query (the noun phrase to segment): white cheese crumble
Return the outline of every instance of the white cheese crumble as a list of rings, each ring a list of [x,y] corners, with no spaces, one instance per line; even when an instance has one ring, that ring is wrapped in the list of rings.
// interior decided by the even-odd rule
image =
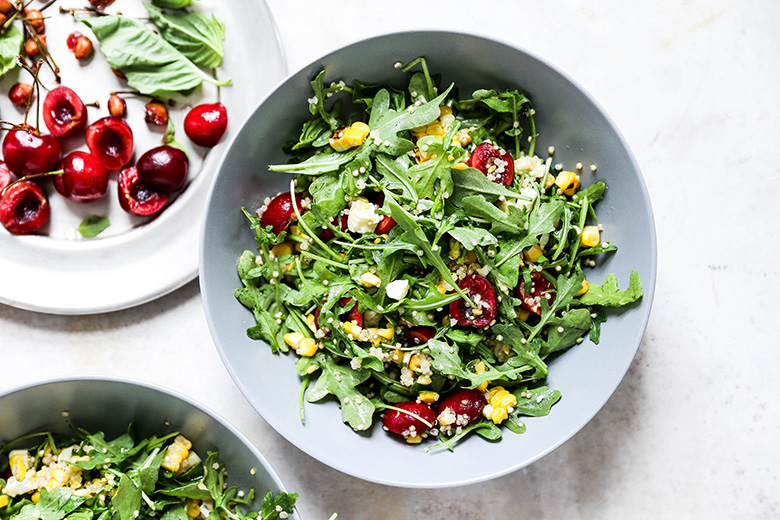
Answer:
[[[408,280],[404,279],[400,279],[390,282],[386,287],[386,292],[388,297],[395,300],[401,300],[406,297],[409,289],[409,284]]]

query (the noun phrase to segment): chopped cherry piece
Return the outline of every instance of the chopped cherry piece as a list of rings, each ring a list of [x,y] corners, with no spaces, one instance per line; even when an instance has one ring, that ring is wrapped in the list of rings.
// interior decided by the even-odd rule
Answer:
[[[426,343],[435,336],[436,330],[433,326],[414,326],[405,331],[404,335],[407,345],[412,346],[418,346]]]
[[[0,221],[7,230],[14,234],[29,234],[41,228],[49,220],[50,212],[47,198],[38,184],[29,180],[21,180],[8,188],[0,199]]]
[[[147,186],[162,193],[173,193],[183,187],[187,177],[189,161],[185,152],[178,148],[167,145],[162,145],[145,152],[138,160],[136,164],[141,181]]]
[[[8,95],[9,99],[13,104],[17,106],[25,106],[33,92],[32,85],[24,83],[16,83],[10,88]]]
[[[3,140],[3,156],[8,167],[12,172],[19,176],[36,173],[43,173],[57,169],[61,156],[61,145],[57,138],[48,134],[40,135],[30,128],[19,128],[8,132]]]
[[[397,223],[393,218],[388,215],[386,215],[380,222],[375,229],[375,233],[379,235],[387,234]]]
[[[511,184],[514,177],[514,162],[510,154],[504,150],[488,142],[481,142],[473,151],[468,160],[468,166],[478,169],[487,176],[489,180],[501,184],[507,185]]]
[[[43,119],[51,134],[57,137],[68,137],[81,131],[86,125],[88,116],[86,107],[78,95],[71,89],[63,85],[50,91],[44,100],[43,107]]]
[[[413,401],[409,401],[396,404],[394,406],[406,411],[407,413],[397,410],[387,410],[382,416],[382,423],[385,429],[394,433],[401,435],[405,438],[409,438],[416,437],[424,433],[434,425],[436,415],[430,406],[424,403]]]
[[[480,416],[487,402],[484,396],[480,391],[473,389],[460,389],[444,397],[439,403],[437,409],[440,424],[448,424],[453,427],[461,427],[465,426],[476,419]],[[450,421],[445,417],[449,414],[454,415],[454,422]]]
[[[94,201],[102,197],[106,194],[108,186],[108,174],[102,163],[89,153],[81,151],[74,151],[67,155],[62,162],[63,174],[54,177],[53,183],[57,191],[70,200],[81,203],[86,203]]]
[[[449,305],[450,316],[457,321],[457,325],[481,328],[487,327],[497,316],[497,300],[495,290],[491,283],[483,276],[476,274],[472,274],[459,281],[458,286],[466,292],[476,307],[472,307],[463,299],[456,300]]]
[[[196,144],[206,147],[212,147],[216,145],[222,137],[226,130],[228,122],[228,118],[225,106],[218,102],[211,104],[202,104],[195,107],[189,111],[184,120],[184,130],[187,136]]]
[[[527,310],[537,315],[541,315],[541,298],[547,299],[548,304],[551,304],[554,299],[554,289],[552,284],[540,271],[533,271],[530,276],[531,280],[530,290],[526,294],[524,280],[521,278],[520,282],[516,288],[516,294],[522,301],[521,306]]]
[[[146,187],[141,181],[135,166],[125,169],[120,172],[118,179],[119,202],[123,210],[134,215],[141,216],[147,216],[152,215],[162,210],[169,198],[169,195],[157,192]]]
[[[277,235],[286,229],[292,219],[294,218],[295,214],[292,202],[292,198],[289,192],[283,192],[272,199],[267,205],[261,216],[261,223],[262,227],[272,226],[272,231]],[[302,200],[299,194],[296,194],[296,205],[301,213],[303,212],[302,205]]]
[[[0,193],[7,186],[10,184],[12,175],[10,170],[4,161],[0,161]]]
[[[133,154],[133,134],[131,128],[123,119],[115,117],[104,117],[94,122],[87,128],[86,137],[86,143],[91,153],[109,170],[118,170],[129,162]]]

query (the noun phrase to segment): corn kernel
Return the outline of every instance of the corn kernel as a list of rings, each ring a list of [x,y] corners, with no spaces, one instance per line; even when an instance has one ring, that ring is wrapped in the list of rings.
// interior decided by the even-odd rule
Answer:
[[[491,419],[495,424],[499,424],[505,420],[509,416],[505,408],[495,408],[492,414]]]
[[[419,376],[417,380],[417,383],[422,385],[426,385],[431,384],[432,380],[431,381],[431,376],[428,374],[424,374],[420,376]]]
[[[306,317],[307,325],[313,333],[317,331],[317,325],[316,320],[314,314],[309,313]]]
[[[289,255],[293,253],[293,245],[287,242],[284,242],[272,247],[271,252],[276,258],[281,257],[285,255]]]
[[[456,260],[459,258],[461,250],[461,243],[455,240],[450,240],[450,247],[449,256],[451,260]]]
[[[421,391],[419,394],[419,398],[421,402],[428,404],[432,404],[439,399],[439,393],[432,391]]]
[[[377,331],[378,336],[383,339],[387,340],[389,342],[390,340],[391,342],[394,337],[394,328],[390,327],[386,328],[379,328]]]
[[[406,442],[412,444],[417,444],[421,442],[423,438],[419,435],[414,435],[416,436],[409,436],[405,438]]]
[[[56,487],[63,487],[69,478],[69,474],[65,469],[60,467],[57,467],[52,470],[51,476],[47,484],[46,483],[46,488],[50,490]]]
[[[391,354],[391,361],[392,361],[397,364],[401,364],[403,363],[404,353],[401,349],[395,349]]]
[[[517,399],[515,395],[509,392],[499,385],[490,389],[488,396],[488,404],[483,410],[483,414],[495,424],[499,424],[505,420],[508,416],[510,407],[511,408],[517,405]],[[490,408],[488,411],[488,405]]]
[[[356,122],[351,125],[337,130],[329,140],[330,146],[338,152],[343,152],[347,150],[361,145],[369,134],[370,130],[369,126],[362,122]]]
[[[442,284],[440,284],[436,286],[437,291],[441,294],[443,295],[447,293],[446,287]]]
[[[29,456],[27,450],[12,450],[9,455],[9,462],[13,476],[19,481],[23,480],[28,470],[27,460]]]
[[[286,344],[290,347],[294,349],[297,347],[304,338],[304,335],[298,332],[292,332],[284,335],[283,339]]]
[[[360,276],[360,281],[367,287],[379,287],[381,284],[381,279],[371,272],[367,272]]]
[[[39,502],[40,498],[40,491],[36,491],[30,498],[30,499],[32,502],[37,504]]]
[[[594,247],[600,243],[600,232],[598,226],[585,226],[582,231],[581,238],[581,243],[583,247]]]
[[[352,339],[357,339],[360,335],[363,330],[362,328],[354,323],[350,322],[343,322],[342,325],[347,334],[354,336]]]
[[[311,357],[317,352],[318,348],[316,343],[314,339],[310,338],[304,338],[298,345],[295,349],[296,353],[301,356],[307,357]]]
[[[523,251],[523,254],[526,259],[527,260],[532,263],[536,263],[539,257],[543,255],[543,251],[541,247],[537,244],[533,244],[532,246],[527,249]]]
[[[530,311],[526,309],[521,307],[516,312],[517,319],[524,322],[528,319],[530,315]]]
[[[420,368],[422,362],[420,356],[417,354],[413,354],[409,360],[409,361],[408,365],[410,370],[417,372]]]
[[[8,504],[10,500],[8,496],[6,495],[0,495],[0,508],[6,507]]]
[[[178,435],[174,440],[173,443],[166,448],[161,465],[164,468],[174,473],[178,471],[182,462],[187,456],[192,445],[190,441],[182,435]]]
[[[589,287],[589,282],[588,284],[587,280],[583,280],[582,284],[582,288],[574,295],[576,296],[580,296],[584,294],[588,291]]]
[[[580,184],[580,177],[576,173],[569,171],[561,171],[555,180],[555,184],[561,189],[564,194],[569,195],[573,195],[579,186]]]
[[[474,367],[475,371],[478,375],[486,372],[487,368],[483,361],[479,359]],[[475,388],[480,392],[485,392],[488,385],[488,381],[485,381]]]
[[[544,185],[544,190],[546,190],[553,186],[555,182],[555,177],[548,173],[547,173],[545,178]]]
[[[193,518],[197,518],[200,514],[200,506],[197,500],[192,499],[188,501],[186,509],[186,513],[188,517]]]
[[[466,163],[464,162],[459,162],[451,166],[452,169],[465,169],[468,167]]]

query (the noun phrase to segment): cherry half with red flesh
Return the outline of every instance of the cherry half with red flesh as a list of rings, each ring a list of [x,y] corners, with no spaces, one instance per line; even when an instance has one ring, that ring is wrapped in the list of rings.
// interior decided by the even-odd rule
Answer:
[[[385,215],[383,219],[380,222],[375,229],[375,234],[380,235],[387,234],[392,228],[396,226],[396,222],[390,215]]]
[[[33,181],[27,180],[21,180],[8,187],[0,198],[0,221],[9,232],[17,235],[33,233],[39,229],[48,221],[50,214],[48,199],[39,185]]]
[[[184,186],[187,177],[189,161],[185,152],[178,148],[167,145],[162,145],[145,152],[136,163],[138,174],[142,182],[150,188],[162,193],[172,193],[180,189]]]
[[[472,152],[468,160],[468,166],[479,170],[488,177],[488,179],[499,184],[508,185],[512,183],[514,176],[514,162],[510,154],[501,148],[496,146],[489,142],[481,142]]]
[[[57,169],[61,156],[61,145],[57,138],[49,134],[40,135],[31,128],[18,128],[8,132],[3,140],[2,150],[4,159],[9,169],[18,176],[52,171]]]
[[[292,195],[288,192],[283,192],[273,198],[266,206],[261,216],[261,226],[264,228],[270,225],[274,234],[278,235],[285,230],[294,217],[295,214],[292,202]],[[295,199],[299,212],[303,213],[302,206],[302,198],[296,193]]]
[[[55,189],[61,194],[70,200],[81,203],[87,203],[100,199],[106,194],[108,187],[108,174],[104,166],[91,154],[81,151],[74,151],[67,155],[62,162],[63,173],[54,177],[53,182]]]
[[[431,326],[415,326],[408,329],[404,332],[404,337],[407,345],[412,346],[418,346],[426,343],[435,336],[436,332],[435,328]]]
[[[138,174],[137,168],[134,166],[122,170],[118,177],[118,192],[120,205],[124,211],[137,216],[147,216],[155,214],[163,209],[169,198],[169,194],[159,193],[149,188],[142,183]]]
[[[51,134],[57,137],[68,137],[76,134],[86,127],[88,116],[86,106],[75,91],[65,86],[60,86],[50,91],[44,100],[43,107],[43,116],[44,122]]]
[[[452,426],[461,427],[465,426],[476,419],[480,416],[487,402],[483,394],[479,391],[475,389],[459,389],[440,400],[437,408],[438,416],[440,417],[448,412],[454,414],[456,418]]]
[[[86,133],[86,143],[91,153],[109,170],[119,170],[131,160],[134,149],[133,131],[123,118],[109,116],[100,119],[88,126]]]
[[[210,104],[202,104],[195,107],[189,111],[184,120],[184,131],[191,141],[201,146],[208,147],[212,147],[216,145],[222,137],[226,130],[228,122],[226,107],[222,104],[218,102]]]
[[[396,404],[394,406],[404,411],[389,409],[382,416],[382,423],[384,428],[394,433],[401,435],[406,438],[418,436],[424,433],[434,425],[436,418],[436,414],[430,406],[424,403],[413,401],[409,401]]]
[[[461,298],[449,304],[449,311],[451,318],[455,319],[459,326],[471,326],[477,328],[483,328],[489,326],[496,317],[498,308],[496,293],[494,287],[486,278],[478,274],[472,274],[459,281],[458,286],[466,292],[476,307],[473,307]]]
[[[528,292],[526,292],[525,283],[522,278],[516,289],[516,294],[522,301],[521,307],[537,315],[541,315],[541,300],[544,298],[550,305],[554,299],[554,288],[552,283],[539,271],[533,271],[530,276],[531,280],[531,284]]]

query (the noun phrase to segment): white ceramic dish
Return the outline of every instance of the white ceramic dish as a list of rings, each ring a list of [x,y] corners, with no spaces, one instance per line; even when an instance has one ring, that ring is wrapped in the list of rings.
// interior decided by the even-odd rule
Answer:
[[[284,437],[317,460],[354,476],[379,483],[411,487],[439,487],[472,483],[512,472],[549,453],[579,431],[603,406],[623,378],[639,346],[648,319],[655,285],[656,247],[653,216],[641,172],[620,132],[591,96],[555,66],[513,45],[473,35],[432,30],[385,35],[358,42],[324,56],[287,78],[260,105],[233,139],[211,186],[202,228],[200,280],[207,319],[220,355],[238,386],[258,412]],[[555,145],[555,162],[597,164],[595,175],[585,168],[583,184],[603,179],[607,184],[607,194],[596,210],[606,238],[620,247],[618,253],[601,260],[588,279],[600,280],[613,271],[625,285],[633,268],[639,271],[646,295],[635,307],[610,315],[597,346],[588,340],[551,360],[546,384],[564,395],[548,417],[526,419],[527,432],[519,436],[507,431],[497,444],[472,435],[452,451],[440,450],[427,453],[384,432],[376,420],[372,430],[358,434],[342,423],[336,401],[305,406],[306,424],[300,421],[298,402],[301,381],[294,368],[294,356],[274,355],[264,342],[250,340],[244,331],[255,324],[251,313],[233,298],[233,289],[242,286],[235,269],[241,251],[254,248],[254,236],[240,208],[256,209],[266,197],[288,188],[290,176],[267,171],[265,165],[286,162],[281,144],[297,136],[302,122],[310,117],[306,101],[311,95],[309,81],[325,67],[327,83],[338,80],[393,84],[398,88],[406,87],[406,75],[392,68],[395,61],[408,62],[421,54],[427,58],[430,71],[441,74],[444,86],[454,81],[464,97],[477,88],[519,88],[531,97],[536,113],[539,151]]]
[[[108,194],[99,201],[89,204],[79,204],[68,201],[55,192],[48,181],[44,183],[51,207],[51,220],[38,235],[13,236],[0,226],[0,271],[6,274],[0,288],[0,302],[17,307],[42,312],[64,314],[86,314],[117,310],[147,302],[178,288],[196,277],[199,221],[209,184],[227,143],[256,104],[286,73],[286,66],[271,13],[262,0],[239,0],[232,2],[200,0],[196,8],[201,11],[214,14],[226,25],[225,56],[217,75],[232,78],[232,85],[218,89],[209,83],[180,99],[171,110],[179,141],[190,151],[190,171],[187,186],[156,219],[129,216],[119,207],[115,171],[111,175]],[[96,49],[90,61],[78,62],[66,46],[67,35],[75,29],[91,37],[90,29],[66,15],[48,12],[46,32],[49,47],[61,70],[62,83],[76,91],[85,103],[97,100],[102,108],[89,108],[89,123],[107,115],[106,103],[111,91],[126,90],[125,84],[114,76],[94,41]],[[219,100],[227,107],[229,122],[227,133],[216,147],[210,150],[193,145],[186,137],[182,128],[183,115],[194,105]],[[127,95],[128,121],[134,133],[136,159],[145,151],[160,144],[163,131],[150,128],[144,121],[143,106],[150,98]],[[15,81],[30,81],[25,72],[12,72],[2,78],[0,103],[3,119],[21,122],[23,111],[11,105],[5,93]],[[108,216],[112,223],[101,235],[92,239],[83,239],[76,228],[87,215]],[[146,16],[141,0],[125,0],[111,6],[110,11],[120,8],[125,15]],[[63,154],[73,149],[86,149],[82,136],[64,143]],[[45,69],[40,75],[49,87],[53,86]]]

